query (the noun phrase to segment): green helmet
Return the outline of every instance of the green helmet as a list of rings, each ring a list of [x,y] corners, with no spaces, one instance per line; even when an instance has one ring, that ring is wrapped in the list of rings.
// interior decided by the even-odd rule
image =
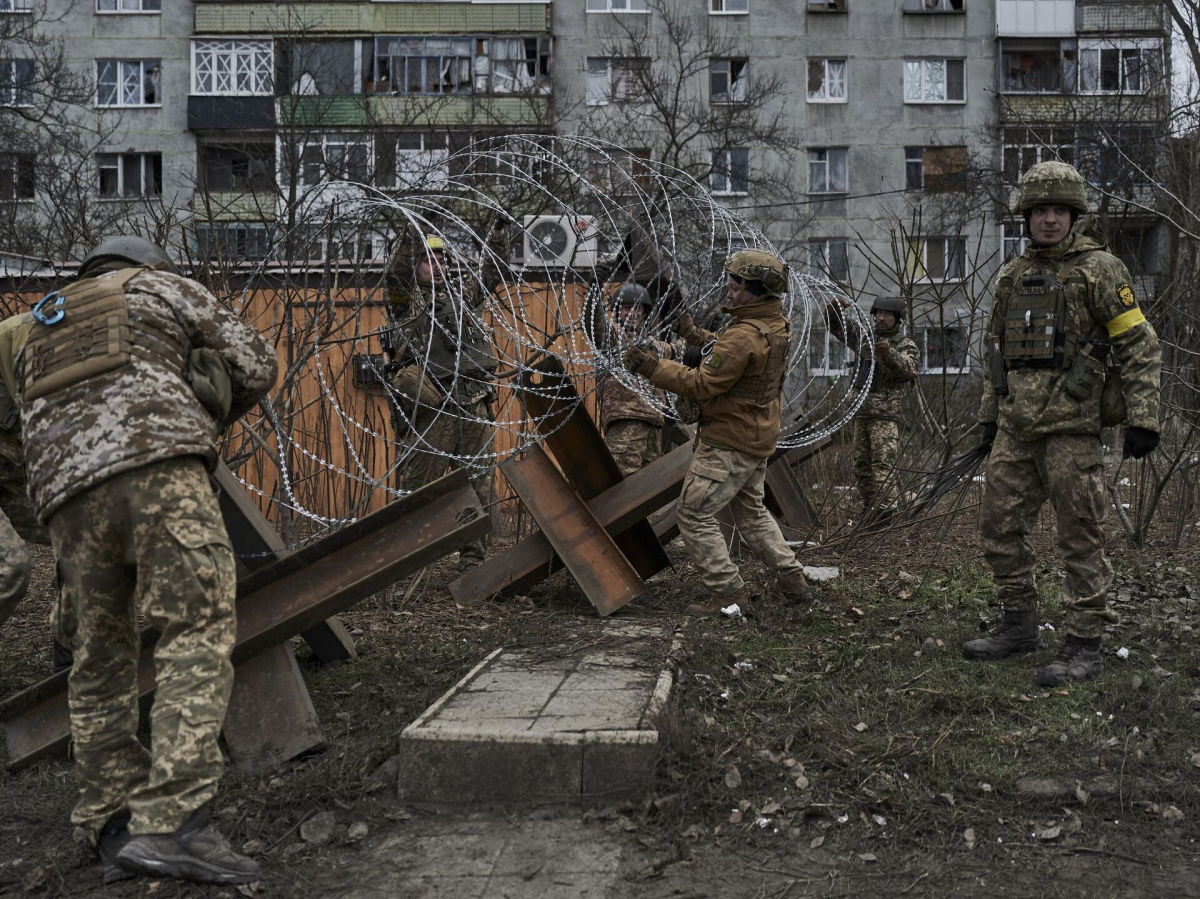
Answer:
[[[889,312],[893,313],[896,317],[897,322],[903,321],[906,308],[905,300],[901,297],[891,296],[884,296],[875,298],[870,309],[872,314],[877,310]]]
[[[734,253],[727,258],[724,267],[726,273],[740,279],[761,282],[768,295],[779,296],[785,293],[788,287],[788,266],[773,252],[757,249],[744,249]]]
[[[1014,212],[1026,214],[1037,206],[1061,205],[1079,214],[1087,212],[1086,183],[1076,168],[1069,164],[1055,160],[1036,164],[1027,170],[1019,180]]]
[[[144,265],[156,267],[174,272],[176,268],[164,251],[158,246],[142,237],[121,235],[105,238],[86,255],[81,263],[78,273],[80,279],[86,278],[123,263],[132,266]]]
[[[634,282],[626,282],[618,288],[613,297],[613,302],[617,305],[627,305],[639,304],[645,307],[651,307],[653,303],[648,290],[644,287]]]

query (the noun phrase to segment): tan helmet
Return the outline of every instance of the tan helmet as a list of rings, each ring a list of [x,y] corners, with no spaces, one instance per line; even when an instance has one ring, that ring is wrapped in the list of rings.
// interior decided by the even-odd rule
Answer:
[[[785,293],[788,287],[788,266],[774,252],[758,249],[744,249],[734,253],[727,258],[724,267],[726,273],[740,279],[760,282],[769,295],[779,296]]]
[[[1062,205],[1080,214],[1087,212],[1086,182],[1074,166],[1057,160],[1052,160],[1036,164],[1027,170],[1019,180],[1014,212],[1025,214],[1037,206]]]

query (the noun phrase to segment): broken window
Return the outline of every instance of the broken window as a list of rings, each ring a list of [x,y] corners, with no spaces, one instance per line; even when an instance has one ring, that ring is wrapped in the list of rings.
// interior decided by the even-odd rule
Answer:
[[[161,60],[96,60],[97,82],[97,105],[104,107],[122,107],[159,105],[161,95],[160,90]]]
[[[471,93],[473,88],[472,64],[474,41],[471,37],[442,37],[405,36],[375,38],[375,93],[423,94],[442,94]]]
[[[906,273],[911,280],[957,280],[965,277],[966,243],[963,237],[939,237],[909,238],[906,256]]]
[[[1151,41],[1105,42],[1101,44],[1081,40],[1078,52],[1078,88],[1080,93],[1144,93],[1154,87],[1160,76],[1160,46],[1156,40]]]
[[[139,197],[156,197],[162,195],[162,153],[126,153],[122,154],[97,154],[99,197],[109,199]]]
[[[904,103],[954,103],[965,102],[965,65],[962,59],[924,58],[920,59],[908,59],[904,61]]]
[[[586,105],[605,105],[611,102],[627,102],[639,100],[643,93],[643,82],[649,76],[650,59],[641,57],[587,57],[586,62]]]
[[[19,107],[31,106],[33,102],[34,61],[30,59],[0,59],[0,106]]]
[[[715,195],[743,195],[749,193],[749,148],[729,148],[711,151],[711,168],[709,180],[710,191]]]
[[[1000,89],[1006,93],[1058,93],[1070,88],[1074,79],[1075,54],[1073,41],[1022,41],[1002,40],[1000,50]]]
[[[450,154],[446,136],[420,132],[402,132],[398,133],[382,133],[376,137],[375,184],[385,188],[408,187],[418,183],[427,185],[445,182],[449,175],[447,161]]]
[[[806,267],[809,274],[843,282],[849,279],[848,251],[848,238],[813,238],[805,243],[806,259]]]
[[[200,189],[210,191],[238,191],[273,188],[275,184],[274,175],[275,162],[274,145],[265,143],[249,143],[238,145],[202,144],[199,148],[199,163]]]
[[[812,148],[808,149],[809,193],[843,193],[848,191],[848,149],[843,148]]]
[[[749,60],[736,58],[721,58],[710,61],[710,102],[715,104],[724,103],[738,103],[745,102],[748,96],[749,76]]]
[[[195,230],[196,252],[198,258],[233,262],[246,260],[257,261],[269,258],[271,246],[271,232],[266,224],[230,223],[226,224],[196,225]]]
[[[31,200],[35,195],[35,157],[31,154],[0,154],[0,201]]]
[[[1014,185],[1023,173],[1036,164],[1047,161],[1058,160],[1074,165],[1076,161],[1075,148],[1075,133],[1073,129],[1061,128],[1046,128],[1039,130],[1016,127],[1004,129],[1004,142],[1002,154],[1004,176],[1007,182]]]
[[[808,61],[808,75],[807,96],[809,102],[845,102],[847,98],[846,69],[846,60],[841,58],[815,58]]]

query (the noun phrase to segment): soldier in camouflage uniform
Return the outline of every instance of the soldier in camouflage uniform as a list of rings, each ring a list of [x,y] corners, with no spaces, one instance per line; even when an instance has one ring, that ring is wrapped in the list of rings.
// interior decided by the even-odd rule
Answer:
[[[1046,499],[1053,504],[1066,574],[1060,597],[1065,619],[1065,636],[1053,661],[1034,672],[1040,685],[1054,686],[1092,676],[1101,670],[1100,644],[1104,624],[1117,618],[1105,601],[1113,572],[1104,552],[1102,530],[1108,502],[1103,484],[1101,400],[1109,365],[1119,372],[1126,406],[1125,457],[1142,458],[1158,445],[1161,354],[1156,334],[1138,306],[1126,268],[1087,228],[1085,183],[1073,166],[1057,161],[1033,165],[1020,179],[1015,208],[1025,216],[1032,242],[1026,250],[999,270],[987,333],[988,363],[979,417],[990,450],[981,513],[982,548],[994,575],[994,592],[1005,614],[995,634],[963,644],[965,658],[992,660],[1039,647],[1035,558],[1027,538]]]
[[[606,443],[623,477],[627,476],[661,457],[665,420],[663,414],[642,396],[613,377],[606,377],[600,386],[599,399],[599,422]],[[648,290],[632,281],[619,286],[613,297],[617,321],[615,326],[620,328],[627,343],[639,339],[652,302]],[[656,342],[654,349],[661,355],[673,359],[677,346],[664,342]]]
[[[689,345],[710,347],[698,368],[659,358],[637,344],[626,351],[625,366],[657,386],[699,402],[701,408],[696,448],[678,500],[677,515],[681,537],[709,593],[709,601],[688,607],[691,614],[710,615],[733,603],[744,606],[750,597],[715,516],[729,506],[741,536],[775,572],[786,596],[803,602],[809,595],[802,567],[764,503],[765,466],[775,449],[781,426],[781,393],[790,340],[790,325],[780,306],[788,284],[786,264],[772,252],[750,249],[736,252],[725,261],[727,311],[734,319],[719,335],[696,326],[689,315],[682,316],[675,329]]]
[[[417,245],[401,241],[389,259],[387,277],[389,326],[383,337],[385,363],[390,374],[393,422],[403,461],[398,472],[404,490],[416,490],[445,474],[451,466],[451,457],[472,458],[491,451],[495,391],[491,381],[498,364],[483,318],[484,297],[472,282],[448,278],[444,241],[432,235]],[[471,476],[470,483],[484,508],[490,506],[492,465],[485,461]],[[459,549],[459,571],[479,565],[485,558],[485,539],[470,541]]]
[[[71,815],[78,837],[99,850],[108,882],[132,871],[212,883],[245,883],[259,878],[258,864],[232,851],[210,822],[211,804],[223,766],[218,739],[233,681],[235,561],[206,467],[215,461],[215,440],[228,423],[250,409],[275,381],[276,357],[257,332],[199,284],[176,273],[162,250],[139,238],[119,237],[104,240],[85,258],[77,281],[45,298],[34,310],[36,320],[17,359],[28,489],[39,518],[48,522],[64,590],[52,620],[59,638],[75,652],[68,692],[79,800]],[[149,752],[138,742],[138,610],[161,635],[154,647],[156,685]]]
[[[22,346],[32,318],[28,312],[0,322],[0,491],[4,492],[6,501],[17,500],[19,494],[24,494],[24,468],[21,451],[18,392],[13,374],[13,360],[16,351]],[[0,510],[0,625],[10,616],[26,593],[31,571],[31,558],[25,543],[4,512]]]
[[[862,522],[884,524],[895,512],[897,497],[894,472],[899,450],[899,427],[903,419],[902,400],[916,379],[919,367],[919,351],[914,341],[901,331],[906,302],[901,297],[878,297],[870,309],[875,322],[873,349],[874,355],[874,374],[867,394],[854,420],[854,469],[862,507]],[[828,316],[830,332],[844,342],[858,343],[861,336],[853,331],[847,336],[837,309],[831,309]],[[850,300],[839,298],[840,304],[847,305]]]

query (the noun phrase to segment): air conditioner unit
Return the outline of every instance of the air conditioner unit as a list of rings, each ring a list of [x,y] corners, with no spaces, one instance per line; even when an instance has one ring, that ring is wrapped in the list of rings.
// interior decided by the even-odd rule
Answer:
[[[567,215],[529,215],[524,218],[523,260],[525,267],[560,268],[568,267],[581,268],[594,267],[597,263],[598,235],[590,217]]]

